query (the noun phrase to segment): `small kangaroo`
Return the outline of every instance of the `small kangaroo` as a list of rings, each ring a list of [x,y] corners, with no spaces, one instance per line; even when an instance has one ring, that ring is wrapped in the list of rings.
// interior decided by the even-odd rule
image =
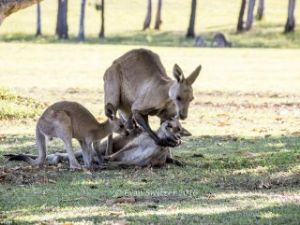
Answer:
[[[47,108],[39,119],[36,126],[36,141],[38,152],[38,157],[34,160],[29,157],[26,161],[33,165],[43,165],[46,158],[46,136],[50,139],[54,137],[60,138],[63,141],[69,158],[70,168],[78,169],[81,168],[74,154],[72,144],[72,137],[78,140],[82,149],[83,160],[86,167],[91,167],[93,151],[93,143],[100,140],[114,132],[120,133],[124,131],[124,126],[120,120],[116,117],[112,106],[108,105],[106,107],[107,114],[109,119],[102,123],[99,123],[93,115],[84,107],[78,103],[74,102],[63,101],[55,103]]]
[[[155,132],[153,132],[149,125],[148,118],[149,115],[156,115],[162,119],[162,122],[167,119],[177,116],[181,119],[186,119],[188,115],[188,110],[190,103],[194,98],[192,85],[197,78],[201,69],[199,65],[189,77],[185,78],[180,67],[176,63],[173,69],[173,74],[176,80],[173,80],[167,75],[158,55],[149,50],[143,49],[136,49],[128,52],[114,61],[112,65],[107,69],[104,75],[104,82],[105,104],[111,104],[115,110],[121,110],[128,120],[133,117],[138,124],[143,128],[158,145],[163,146],[169,146],[173,147],[178,144],[177,140],[173,140],[172,138],[164,139],[159,138]],[[112,154],[108,151],[106,155]],[[167,116],[167,118],[161,118]]]
[[[156,143],[147,132],[143,132],[137,136],[128,143],[121,149],[115,153],[109,156],[104,157],[113,165],[116,163],[121,165],[132,166],[140,166],[142,167],[150,165],[156,167],[165,165],[167,158],[170,154],[170,149],[156,144]],[[168,120],[162,123],[160,127],[156,133],[159,138],[168,138],[172,137],[175,141],[176,139],[179,145],[181,142],[180,133],[182,128],[181,125],[177,119],[171,119],[173,120]]]
[[[216,33],[213,37],[212,43],[212,47],[231,47],[232,45],[232,43],[227,41],[226,36],[225,38],[224,34],[220,33]]]

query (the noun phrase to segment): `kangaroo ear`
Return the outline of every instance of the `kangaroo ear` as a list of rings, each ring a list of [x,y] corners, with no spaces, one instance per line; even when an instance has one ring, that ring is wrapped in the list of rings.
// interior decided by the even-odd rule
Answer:
[[[127,121],[122,113],[119,111],[118,113],[120,120],[122,124],[126,124]]]
[[[112,119],[116,118],[116,111],[113,106],[112,104],[108,103],[105,107],[105,114],[108,118],[114,120]]]
[[[184,78],[183,72],[181,68],[176,64],[175,64],[173,68],[173,75],[178,82],[183,82]]]
[[[171,128],[172,128],[172,123],[171,122],[167,122],[167,123],[166,127]]]
[[[200,64],[191,74],[186,80],[186,81],[188,85],[192,85],[194,83],[198,76],[201,70],[202,66]]]

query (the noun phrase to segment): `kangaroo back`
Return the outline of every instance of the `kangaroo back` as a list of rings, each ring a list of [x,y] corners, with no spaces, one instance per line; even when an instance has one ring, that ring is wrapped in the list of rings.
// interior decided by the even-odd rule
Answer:
[[[137,49],[129,52],[114,61],[112,65],[107,69],[104,75],[105,104],[110,103],[114,106],[116,110],[120,109],[129,116],[132,104],[143,94],[155,87],[159,90],[161,86],[172,80],[167,75],[158,55],[146,49]]]

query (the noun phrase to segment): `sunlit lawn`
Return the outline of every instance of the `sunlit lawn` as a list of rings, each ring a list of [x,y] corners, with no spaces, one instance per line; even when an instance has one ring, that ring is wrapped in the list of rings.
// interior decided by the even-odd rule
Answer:
[[[195,136],[185,139],[182,146],[173,151],[175,156],[187,164],[184,168],[169,166],[163,169],[117,170],[86,172],[72,172],[65,168],[49,168],[40,171],[30,168],[18,169],[4,179],[0,186],[0,221],[5,224],[48,224],[68,222],[76,224],[98,224],[121,220],[134,224],[299,224],[300,195],[299,138],[300,115],[299,110],[300,98],[299,91],[300,65],[298,61],[300,54],[298,50],[227,49],[223,50],[206,49],[153,47],[151,49],[159,54],[170,76],[174,62],[181,65],[185,73],[189,74],[198,64],[202,64],[203,70],[195,85],[195,99],[192,104],[188,119],[183,123]],[[102,77],[105,70],[114,59],[134,46],[107,45],[0,43],[0,82],[1,86],[0,111],[1,116],[0,129],[0,154],[11,152],[36,152],[34,144],[34,128],[36,119],[44,106],[63,99],[77,101],[89,108],[100,120],[104,120],[103,107],[103,84]],[[135,203],[111,204],[111,200],[119,196],[137,197]],[[0,155],[0,164],[12,169],[26,164],[6,162]],[[50,146],[49,152],[62,149],[62,142],[54,141]]]

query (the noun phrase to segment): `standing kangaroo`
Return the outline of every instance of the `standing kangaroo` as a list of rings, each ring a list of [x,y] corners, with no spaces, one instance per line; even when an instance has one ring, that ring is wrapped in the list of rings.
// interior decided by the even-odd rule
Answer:
[[[198,76],[202,66],[198,66],[195,70],[189,77],[185,78],[180,67],[175,64],[173,70],[173,74],[176,80],[173,80],[167,75],[158,55],[149,50],[143,49],[137,49],[128,52],[113,62],[113,63],[106,71],[104,77],[105,106],[111,104],[115,110],[120,110],[126,115],[127,119],[133,116],[136,121],[150,136],[159,146],[169,146],[173,147],[177,145],[177,140],[170,138],[159,138],[155,132],[149,127],[148,118],[149,115],[156,115],[161,118],[161,122],[172,117],[177,116],[181,119],[186,119],[188,115],[188,110],[190,102],[194,99],[192,85]],[[106,110],[106,116],[110,112]],[[107,152],[108,156],[112,152]]]
[[[43,165],[46,158],[46,137],[50,138],[56,137],[61,139],[64,143],[69,158],[70,168],[81,168],[74,154],[72,144],[72,137],[78,140],[82,149],[82,153],[85,165],[85,166],[90,167],[92,162],[93,148],[93,143],[100,140],[114,132],[118,132],[119,133],[124,131],[124,126],[120,120],[116,118],[112,107],[108,103],[107,108],[107,114],[109,119],[103,123],[99,123],[91,113],[84,107],[78,103],[74,102],[62,101],[63,102],[58,102],[48,107],[39,119],[36,126],[36,142],[38,150],[38,157],[34,160],[29,157],[26,161],[33,165]]]

